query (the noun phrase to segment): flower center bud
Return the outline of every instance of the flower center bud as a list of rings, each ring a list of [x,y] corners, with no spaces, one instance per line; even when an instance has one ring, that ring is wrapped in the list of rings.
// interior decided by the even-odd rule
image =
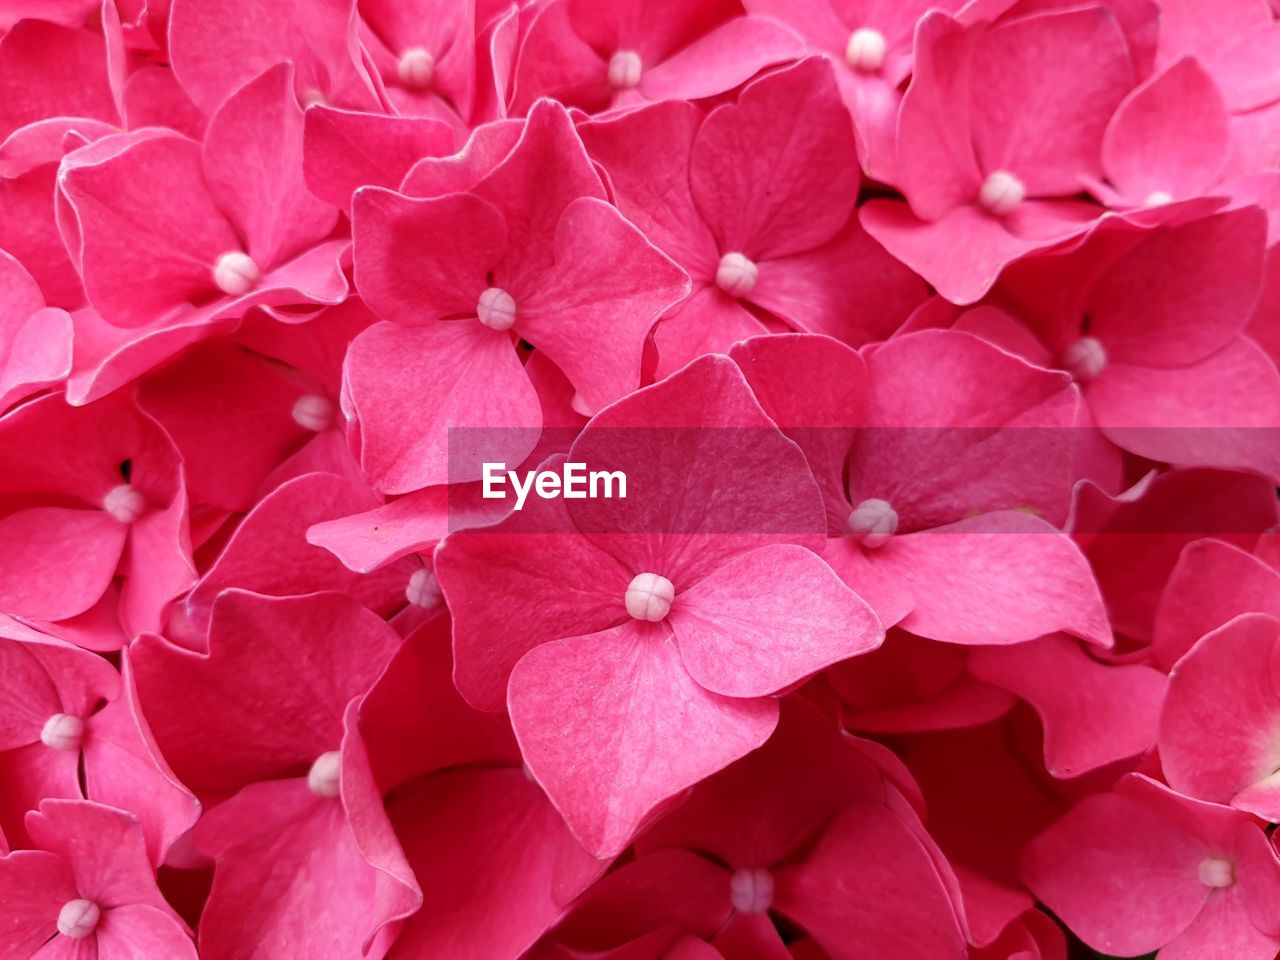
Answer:
[[[307,776],[307,783],[310,790],[319,797],[336,797],[340,791],[340,753],[336,751],[330,751],[320,755],[314,762]]]
[[[1207,887],[1218,889],[1232,886],[1235,882],[1235,867],[1231,861],[1223,858],[1210,857],[1205,859],[1200,863],[1198,872],[1200,881]]]
[[[633,618],[650,622],[659,622],[666,618],[670,610],[675,593],[674,586],[670,580],[660,575],[652,573],[640,573],[633,578],[625,591],[624,600],[627,611]]]
[[[1108,359],[1105,349],[1100,341],[1092,337],[1083,337],[1066,348],[1062,355],[1062,365],[1077,381],[1086,382],[1095,378],[1105,369]]]
[[[80,748],[86,724],[80,717],[66,714],[54,714],[47,720],[42,729],[40,738],[43,744],[53,750],[72,751]]]
[[[898,528],[899,520],[898,514],[886,500],[875,498],[869,498],[860,502],[850,515],[847,521],[848,532],[859,539],[863,546],[872,549],[878,548],[888,541]]]
[[[425,90],[431,87],[434,71],[434,59],[431,53],[422,47],[411,47],[404,51],[398,63],[397,72],[402,85],[413,90]]]
[[[1001,216],[1009,214],[1026,198],[1026,188],[1022,181],[1008,171],[995,171],[986,178],[979,191],[978,201],[981,206],[994,215]]]
[[[731,252],[723,255],[718,265],[715,277],[716,285],[728,295],[740,298],[747,296],[755,287],[758,277],[758,268],[756,264],[741,253]]]
[[[243,252],[231,251],[220,256],[213,270],[213,280],[218,289],[230,296],[241,296],[253,289],[261,279],[261,271],[253,259]]]
[[[516,304],[511,295],[501,288],[489,287],[481,293],[477,306],[477,315],[481,323],[494,330],[503,331],[510,329],[516,321]]]
[[[146,500],[143,494],[130,484],[121,484],[111,489],[104,497],[102,503],[102,508],[114,518],[124,524],[132,524],[142,515],[146,508]]]
[[[84,899],[75,899],[64,904],[59,913],[57,921],[57,930],[61,935],[74,939],[84,939],[93,933],[100,919],[101,911],[94,902]]]
[[[732,904],[739,911],[745,913],[764,913],[770,908],[774,893],[774,879],[768,870],[761,868],[746,868],[735,871],[730,878],[730,889]]]
[[[292,418],[298,425],[304,429],[319,433],[328,429],[333,425],[335,411],[334,404],[326,397],[312,394],[300,397],[295,403],[292,410]]]
[[[851,34],[846,49],[846,60],[850,67],[863,73],[874,73],[880,70],[884,62],[887,50],[887,41],[880,31],[870,28],[859,28]]]
[[[1171,202],[1173,198],[1169,192],[1161,190],[1155,190],[1148,194],[1144,201],[1144,206],[1148,208],[1162,206]]]
[[[643,68],[642,61],[638,52],[631,50],[619,50],[610,59],[608,67],[608,83],[617,90],[632,89],[639,84]]]
[[[411,576],[405,591],[407,601],[411,604],[421,608],[428,609],[436,606],[442,600],[442,592],[437,578],[431,570],[424,568],[415,571]]]

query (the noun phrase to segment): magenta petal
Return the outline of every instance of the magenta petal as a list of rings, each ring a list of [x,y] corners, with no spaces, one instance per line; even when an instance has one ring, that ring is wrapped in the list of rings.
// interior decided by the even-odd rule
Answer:
[[[84,510],[59,507],[35,507],[0,518],[0,608],[9,613],[44,620],[61,620],[87,611],[102,596],[115,573],[130,528],[102,510]]]
[[[499,211],[483,199],[464,192],[433,200],[412,199],[380,188],[361,189],[353,201],[354,258],[358,287],[371,310],[385,320],[419,323],[456,314],[474,315],[481,292],[486,288],[485,277],[499,261],[507,247],[507,228]],[[442,258],[432,245],[437,237],[449,237],[447,254]]]
[[[146,325],[191,300],[215,295],[213,269],[221,254],[239,249],[240,241],[203,182],[199,145],[175,134],[140,138],[103,162],[76,165],[62,171],[58,187],[73,209],[82,244],[78,251],[85,288],[91,303],[112,324],[134,327]],[[143,184],[165,184],[164,190],[154,196]]]
[[[447,322],[432,321],[418,327],[382,322],[361,333],[352,343],[347,356],[344,385],[360,424],[360,461],[371,485],[386,493],[403,493],[438,484],[479,479],[479,463],[462,465],[468,476],[449,468],[449,430],[459,428],[473,430],[485,440],[485,458],[518,465],[534,446],[542,421],[539,401],[507,333],[488,329],[473,318]]]
[[[781,544],[762,548],[737,556],[677,597],[669,618],[686,668],[697,683],[711,691],[729,697],[757,697],[773,694],[836,662],[874,649],[884,638],[883,628],[869,606],[843,584],[818,556],[805,548]]]
[[[5,960],[23,960],[35,956],[42,944],[56,935],[56,921],[62,905],[75,897],[75,884],[67,865],[60,857],[42,850],[19,850],[0,857],[0,900],[6,907],[3,948]]]
[[[105,912],[95,932],[97,944],[97,960],[142,960],[147,957],[164,957],[168,960],[197,960],[198,956],[190,935],[181,921],[172,915],[147,904],[130,904],[117,907]]]
[[[194,654],[153,636],[141,636],[130,649],[129,658],[148,723],[163,754],[183,782],[203,799],[220,799],[253,781],[305,770],[320,754],[337,749],[342,735],[342,715],[348,701],[370,688],[400,642],[390,626],[352,599],[332,593],[286,598],[269,598],[229,589],[215,602],[208,655]],[[281,675],[292,678],[286,686],[278,682]]]
[[[1280,762],[1280,755],[1270,734],[1280,723],[1280,689],[1277,685],[1277,671],[1280,667],[1280,621],[1267,615],[1250,613],[1237,618],[1201,639],[1178,663],[1172,672],[1160,732],[1159,746],[1163,770],[1171,786],[1189,795],[1220,803],[1231,803],[1238,793],[1252,787],[1250,801],[1234,803],[1268,819],[1280,819],[1280,796],[1271,780]]]
[[[1195,59],[1185,58],[1131,92],[1112,117],[1102,143],[1102,163],[1109,180],[1131,204],[1140,205],[1156,191],[1178,198],[1196,196],[1209,188],[1225,164],[1230,143],[1226,107],[1212,79]]]
[[[904,957],[927,957],[939,960],[959,960],[967,956],[964,935],[958,924],[948,893],[924,844],[906,822],[891,810],[868,804],[854,804],[837,817],[820,839],[815,849],[802,863],[780,870],[776,876],[775,908],[802,925],[834,960],[899,960]]]
[[[423,780],[397,794],[389,810],[410,863],[423,885],[423,895],[428,907],[407,921],[389,957],[409,960],[427,955],[472,960],[521,955],[566,909],[554,894],[559,861],[576,847],[561,818],[538,787],[527,780],[519,769],[452,770]],[[594,863],[578,848],[576,855],[595,872],[605,869],[605,862]]]
[[[977,302],[988,292],[1004,268],[1022,257],[1080,234],[1098,211],[1074,203],[1027,201],[1016,215],[1030,217],[1033,229],[1022,233],[1011,232],[1006,225],[970,203],[956,206],[931,223],[917,218],[904,203],[888,200],[873,200],[860,209],[863,227],[892,254],[924,277],[947,299],[960,305]]]
[[[779,22],[763,18],[736,17],[705,34],[643,75],[638,89],[647,98],[653,100],[676,99],[691,100],[714,96],[734,88],[764,68],[797,58],[804,53],[803,40]]]
[[[293,92],[293,70],[283,63],[267,71],[231,96],[211,119],[204,141],[203,169],[211,194],[236,228],[245,250],[264,271],[297,255],[326,236],[337,222],[337,211],[311,194],[303,178],[303,116]]]
[[[1089,402],[1100,427],[1115,444],[1139,455],[1183,465],[1201,465],[1246,470],[1274,478],[1280,476],[1280,449],[1275,441],[1280,428],[1280,374],[1271,360],[1254,342],[1240,336],[1224,348],[1194,364],[1178,369],[1113,365],[1088,389]]]
[[[512,719],[526,762],[584,847],[595,856],[613,855],[626,846],[646,818],[663,802],[764,743],[777,722],[778,706],[772,699],[736,701],[703,690],[686,672],[673,639],[659,627],[629,623],[606,632],[543,644],[526,654],[512,672],[508,701]]]
[[[310,473],[286,482],[261,499],[237,529],[218,558],[184,600],[187,615],[198,630],[206,631],[216,597],[226,588],[237,587],[272,596],[297,595],[323,589],[347,593],[381,615],[390,615],[403,604],[405,586],[417,564],[394,564],[372,576],[354,575],[328,552],[307,543],[305,533],[313,524],[337,516],[344,516],[374,507],[379,501],[368,489],[353,481],[328,473]]]
[[[363,186],[399,187],[411,167],[422,158],[447,154],[453,146],[453,133],[447,125],[432,119],[373,114],[317,105],[306,111],[302,165],[307,185],[317,197],[338,208],[348,209],[355,191]]]
[[[656,318],[689,292],[689,279],[679,267],[649,242],[615,208],[596,198],[575,199],[566,208],[554,234],[555,266],[550,277],[517,305],[516,327],[522,336],[556,362],[577,390],[582,408],[592,412],[638,388],[644,341]]]
[[[1207,538],[1189,543],[1181,552],[1159,599],[1152,638],[1152,650],[1156,663],[1163,669],[1169,670],[1200,638],[1241,614],[1252,611],[1280,617],[1280,573],[1258,558],[1237,547],[1219,540]]]
[[[1102,599],[1087,560],[1070,538],[1035,517],[1016,511],[989,514],[919,533],[896,537],[872,555],[871,562],[901,577],[912,589],[916,604],[900,624],[916,634],[946,642],[977,645],[1019,643],[1061,630],[1103,647],[1111,647],[1113,640]]]
[[[829,60],[810,58],[799,65],[749,84],[736,103],[719,107],[706,118],[694,143],[689,174],[693,196],[704,219],[710,225],[722,252],[737,251],[754,260],[774,259],[808,250],[830,240],[849,218],[860,182],[851,129],[844,121],[844,111]]]
[[[453,631],[455,681],[464,698],[479,709],[501,710],[505,701],[508,676],[520,658],[539,644],[559,637],[603,630],[628,621],[623,598],[633,573],[595,543],[573,530],[561,500],[537,501],[493,527],[456,533],[444,539],[435,556],[435,570],[454,618]],[[500,578],[510,603],[493,603],[493,578]]]
[[[1078,192],[1082,178],[1100,173],[1100,149],[1106,122],[1133,84],[1132,63],[1127,45],[1114,14],[1105,7],[1046,12],[1007,21],[982,35],[974,45],[971,64],[973,145],[983,172],[1012,171],[1023,183],[1031,196],[1068,196]]]
[[[1094,660],[1073,639],[1053,635],[1037,641],[1000,648],[977,648],[970,653],[968,668],[975,677],[1009,690],[1031,703],[1039,715],[1044,729],[1045,766],[1052,777],[1071,778],[1114,762],[1140,756],[1153,746],[1167,682],[1163,674],[1144,663],[1107,664]]]

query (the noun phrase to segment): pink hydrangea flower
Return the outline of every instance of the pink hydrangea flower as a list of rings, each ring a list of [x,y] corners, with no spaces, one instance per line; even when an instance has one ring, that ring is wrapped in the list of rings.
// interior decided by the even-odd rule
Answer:
[[[1280,877],[1280,859],[1256,820],[1238,810],[1189,799],[1148,778],[1136,775],[1123,779],[1113,792],[1089,796],[1028,847],[1023,874],[1032,891],[1088,944],[1110,954],[1135,955],[1158,949],[1167,956],[1228,956],[1242,960],[1271,958],[1280,946],[1280,917],[1274,908]]]
[[[539,501],[537,512],[514,513],[495,527],[452,534],[437,550],[436,569],[454,617],[455,678],[463,695],[478,707],[496,709],[506,701],[527,764],[589,851],[616,854],[656,806],[765,741],[777,720],[775,694],[829,664],[875,647],[884,635],[875,614],[807,547],[821,545],[821,503],[800,453],[764,416],[734,365],[725,358],[703,358],[665,381],[614,405],[593,419],[570,451],[570,459],[623,469],[636,492],[626,500]],[[528,602],[497,606],[489,602],[488,570],[503,569],[509,595]],[[684,489],[682,477],[699,463],[716,463],[718,482]]]
[[[26,819],[34,847],[0,856],[0,902],[5,903],[4,944],[6,955],[15,960],[92,957],[104,960],[130,960],[143,951],[148,955],[194,960],[198,957],[188,929],[158,890],[137,819],[122,810],[83,801],[47,800]]]
[[[664,318],[657,328],[658,374],[670,373],[702,353],[725,350],[735,340],[767,332],[758,314],[764,310],[792,328],[828,333],[858,345],[888,333],[924,296],[918,279],[902,269],[861,230],[854,208],[860,178],[831,70],[824,60],[813,58],[748,84],[735,104],[723,104],[707,115],[687,103],[666,102],[580,127],[588,152],[603,166],[618,207],[686,270],[694,283],[691,298]],[[656,154],[645,147],[658,138],[669,146]]]

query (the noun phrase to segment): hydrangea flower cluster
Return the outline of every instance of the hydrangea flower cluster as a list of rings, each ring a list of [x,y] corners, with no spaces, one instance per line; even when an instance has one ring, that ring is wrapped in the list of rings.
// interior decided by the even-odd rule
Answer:
[[[8,0],[0,4],[0,959],[14,960],[1026,960],[1148,955],[1167,960],[1276,960],[1280,942],[1280,338],[1280,3],[1231,0]],[[627,486],[608,495],[492,497],[492,465],[524,478],[583,466]]]

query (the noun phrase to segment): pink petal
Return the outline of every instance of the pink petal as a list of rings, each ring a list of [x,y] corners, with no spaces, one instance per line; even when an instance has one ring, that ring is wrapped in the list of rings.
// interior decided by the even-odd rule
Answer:
[[[1108,125],[1102,144],[1102,165],[1110,182],[1132,203],[1139,206],[1155,191],[1174,197],[1195,196],[1209,189],[1225,164],[1230,143],[1226,109],[1216,85],[1195,59],[1184,58],[1156,77],[1135,88],[1121,104]]]
[[[234,226],[249,255],[264,272],[296,256],[326,236],[337,222],[337,211],[310,193],[303,177],[303,116],[293,93],[293,70],[283,63],[267,71],[234,93],[212,117],[204,141],[203,170],[210,192]]]
[[[27,814],[27,827],[34,845],[57,855],[67,863],[79,895],[106,907],[132,903],[149,905],[176,920],[176,916],[157,889],[153,868],[147,857],[144,837],[138,819],[130,813],[100,804],[77,800],[48,799],[42,802],[38,810]]]
[[[104,511],[39,506],[0,517],[0,607],[11,614],[49,620],[60,620],[87,611],[101,597],[115,573],[130,528]]]
[[[489,330],[473,317],[449,322],[431,321],[418,327],[382,322],[359,334],[348,351],[344,385],[360,424],[360,463],[371,485],[385,493],[403,493],[436,484],[480,479],[479,462],[450,467],[450,438],[452,430],[460,443],[483,441],[483,460],[520,464],[535,444],[541,424],[541,407],[507,332]]]
[[[658,627],[645,628],[628,623],[605,632],[543,644],[527,653],[512,671],[508,705],[526,763],[585,848],[595,856],[613,855],[627,845],[638,828],[663,802],[765,742],[777,721],[777,704],[769,699],[736,701],[705,691],[688,676],[672,639],[662,637]]]
[[[97,960],[145,960],[150,957],[164,956],[170,960],[197,960],[196,948],[184,924],[173,915],[146,904],[129,904],[105,911],[94,933],[97,945]]]
[[[1030,845],[1023,863],[1023,876],[1033,892],[1087,944],[1111,954],[1134,955],[1162,947],[1183,933],[1212,898],[1224,895],[1200,882],[1199,866],[1207,856],[1232,856],[1236,852],[1210,836],[1220,830],[1230,831],[1234,812],[1237,827],[1247,822],[1244,814],[1179,798],[1164,788],[1140,781],[1124,793],[1088,796]],[[1275,886],[1274,867],[1270,878],[1257,877],[1266,886]]]
[[[40,946],[56,934],[56,921],[62,905],[76,896],[75,884],[67,865],[59,856],[40,850],[20,850],[0,857],[0,897],[6,905],[5,942],[5,960],[34,957]]]
[[[715,96],[737,87],[765,68],[798,58],[804,54],[804,42],[783,24],[763,18],[735,17],[710,31],[642,75],[638,91],[650,100],[675,99],[693,100]]]
[[[1100,149],[1106,124],[1134,82],[1128,47],[1114,15],[1104,7],[1047,12],[1005,22],[979,37],[972,52],[972,117],[974,150],[983,173],[1007,170],[1023,181],[1030,196],[1068,196],[1078,192],[1081,178],[1100,174]]]
[[[703,286],[693,292],[691,297],[661,319],[653,334],[659,357],[656,375],[665,376],[677,371],[700,356],[725,352],[737,341],[762,335],[766,332],[766,327],[737,301],[713,286]]]
[[[835,337],[855,347],[886,338],[927,295],[923,281],[869,236],[855,217],[831,241],[813,250],[760,263],[757,283],[750,296],[751,302],[768,310],[798,329]]]
[[[136,812],[140,819],[151,863],[162,863],[170,847],[195,824],[201,808],[193,795],[179,782],[161,756],[141,715],[136,693],[131,684],[126,694],[93,715],[89,720],[83,749],[86,792],[91,799],[122,809]]]
[[[54,116],[86,117],[114,123],[118,118],[106,76],[106,53],[102,38],[90,31],[54,24],[41,18],[24,20],[12,25],[0,43],[0,132],[2,138],[26,124]]]
[[[356,482],[330,474],[313,473],[288,481],[263,498],[238,527],[221,554],[184,600],[186,612],[200,632],[206,631],[217,595],[232,586],[271,596],[297,595],[323,589],[346,593],[385,617],[403,606],[405,586],[417,563],[393,564],[372,577],[353,574],[329,553],[305,542],[305,530],[318,521],[370,508],[379,501],[369,490]]]
[[[779,544],[736,556],[686,592],[679,593],[670,616],[682,660],[692,677],[704,688],[726,697],[757,697],[773,694],[836,662],[874,649],[883,639],[883,629],[870,607],[840,581],[819,557],[802,547]]]
[[[353,202],[354,257],[359,290],[371,309],[384,320],[421,322],[457,314],[474,315],[480,294],[486,287],[485,277],[501,259],[507,246],[507,230],[501,215],[489,202],[470,194],[456,194],[434,200],[414,200],[383,189],[370,188],[359,191]],[[448,255],[441,258],[430,244],[439,236],[449,236]]]
[[[713,230],[720,252],[741,252],[753,261],[770,260],[809,250],[830,240],[847,222],[860,181],[852,140],[830,62],[822,58],[810,58],[799,65],[750,83],[736,103],[718,107],[705,119],[692,150],[690,173],[691,189],[700,213]]]
[[[1155,659],[1162,669],[1170,669],[1204,635],[1219,628],[1240,614],[1248,612],[1268,613],[1280,619],[1280,574],[1261,560],[1230,544],[1214,539],[1203,539],[1186,544],[1170,574],[1156,610],[1152,650]]]
[[[628,621],[623,598],[633,573],[591,541],[573,530],[561,500],[536,500],[492,527],[458,532],[446,538],[435,554],[435,569],[454,618],[455,681],[461,694],[476,708],[499,711],[505,702],[508,676],[521,657],[541,643],[565,636],[606,629]],[[510,603],[492,603],[493,578],[500,578]]]
[[[905,956],[964,959],[966,952],[964,935],[957,924],[948,895],[923,844],[905,822],[888,809],[862,803],[845,809],[824,833],[813,852],[801,863],[776,872],[775,905],[781,913],[801,924],[835,960],[895,960]]]
[[[298,93],[311,92],[341,106],[373,107],[376,103],[369,77],[358,57],[353,27],[353,2],[338,0],[313,9],[286,3],[263,6],[248,0],[236,0],[211,7],[197,0],[173,0],[169,20],[169,52],[177,78],[191,98],[205,113],[213,113],[227,97],[269,68],[283,61],[293,61]]]
[[[80,256],[86,292],[96,309],[112,324],[135,327],[145,325],[191,300],[215,295],[213,268],[221,254],[240,248],[238,238],[203,183],[199,145],[177,134],[138,140],[103,162],[66,168],[59,179],[60,190],[73,209],[83,244]],[[163,184],[165,188],[153,197],[143,184]]]
[[[916,604],[900,624],[916,634],[946,642],[978,645],[1020,643],[1061,630],[1103,647],[1112,646],[1113,638],[1101,596],[1087,561],[1071,539],[1037,518],[1015,510],[985,515],[916,534],[895,537],[871,556],[872,562],[899,576],[912,589]]]
[[[1259,290],[1266,219],[1258,210],[1246,208],[1199,219],[1155,233],[1118,261],[1092,286],[1085,309],[1091,319],[1088,333],[1103,342],[1109,361],[1136,366],[1166,368],[1192,364],[1228,344],[1242,329]]]
[[[639,387],[641,357],[646,336],[657,317],[689,293],[689,281],[682,270],[643,237],[614,207],[594,198],[578,198],[567,205],[554,235],[555,266],[551,275],[517,306],[517,329],[524,338],[553,359],[577,389],[582,409],[594,411]]]
[[[337,749],[342,735],[342,712],[353,697],[367,691],[400,642],[384,621],[348,597],[332,593],[286,598],[268,598],[230,589],[215,603],[208,655],[193,654],[154,636],[141,636],[129,650],[129,659],[152,732],[163,753],[183,783],[203,799],[219,799],[256,780],[303,771],[322,753]],[[290,684],[280,685],[279,676],[290,676]]]
[[[551,268],[559,225],[569,203],[580,197],[606,198],[604,187],[564,107],[549,101],[533,106],[521,137],[509,154],[473,188],[476,195],[501,210],[507,229],[507,251],[496,277],[500,286],[513,290],[528,289],[536,283],[536,277]]]
[[[140,405],[163,425],[180,451],[189,475],[189,490],[196,501],[235,511],[250,509],[255,502],[267,473],[312,435],[293,418],[294,404],[312,387],[304,379],[234,344],[220,340],[189,353],[145,380],[138,393]]]
[[[453,148],[453,133],[445,124],[431,119],[373,114],[317,105],[305,113],[304,146],[301,160],[307,186],[315,196],[338,208],[348,209],[354,192],[360,187],[369,185],[396,189],[412,166],[423,157],[444,155]]]
[[[453,684],[448,619],[440,616],[412,631],[360,706],[360,728],[367,745],[370,767],[377,785],[387,792],[411,779],[459,767],[517,766],[521,760],[507,719],[504,714],[479,712],[465,702]]]
[[[1247,470],[1271,477],[1280,477],[1280,454],[1274,439],[1280,423],[1280,374],[1269,357],[1249,339],[1239,336],[1221,350],[1190,366],[1165,369],[1114,364],[1087,390],[1091,408],[1104,434],[1120,447],[1143,456],[1184,465],[1200,465]]]
[[[969,670],[978,678],[1007,689],[1033,704],[1044,726],[1044,749],[1046,769],[1053,777],[1072,778],[1114,762],[1142,755],[1153,746],[1167,682],[1163,674],[1144,664],[1105,664],[1092,659],[1076,642],[1058,635],[1005,648],[977,648],[969,656]]]
[[[209,813],[201,820],[197,842],[218,861],[213,887],[203,913],[199,933],[201,956],[210,960],[262,960],[275,954],[277,943],[310,956],[340,950],[340,955],[359,956],[363,946],[385,919],[378,899],[381,873],[373,869],[358,847],[341,800],[313,795],[301,779],[255,783]]]
[[[431,906],[407,921],[389,957],[449,956],[464,959],[520,955],[565,912],[565,900],[579,891],[571,888],[564,899],[556,897],[556,879],[565,858],[577,858],[593,873],[603,871],[605,864],[591,861],[568,834],[564,823],[541,791],[517,769],[449,771],[421,781],[397,795],[389,811],[416,875],[422,879],[424,900]]]
[[[859,210],[864,228],[888,251],[925,278],[948,300],[963,305],[981,300],[1007,266],[1032,253],[1071,239],[1083,232],[1099,211],[1073,201],[1028,201],[1002,222],[968,203],[956,206],[931,223],[917,218],[904,203],[888,200],[872,200]]]
[[[621,211],[655,243],[697,279],[709,282],[714,274],[720,253],[716,240],[694,203],[689,170],[693,148],[704,120],[703,112],[683,101],[665,101],[614,116],[585,122],[578,130],[592,158],[605,169],[613,200]],[[652,142],[662,142],[665,148],[658,152],[645,147]]]
[[[1244,614],[1202,638],[1173,670],[1160,729],[1160,752],[1163,770],[1171,786],[1191,796],[1227,804],[1242,791],[1252,787],[1249,800],[1235,804],[1267,818],[1280,817],[1274,787],[1268,782],[1280,762],[1280,753],[1271,742],[1271,732],[1280,722],[1280,690],[1275,683],[1280,660],[1280,621],[1263,614]]]
[[[827,510],[830,530],[843,532],[849,511],[845,482],[845,462],[858,432],[856,425],[864,409],[868,387],[867,365],[859,354],[826,337],[807,335],[781,337],[759,336],[735,344],[730,352],[766,413],[802,449],[822,491]]]
[[[1065,519],[1074,465],[1070,442],[1063,442],[1063,428],[1075,426],[1080,397],[1065,375],[1032,366],[973,336],[953,331],[923,331],[892,339],[866,356],[870,387],[866,410],[853,422],[865,428],[859,433],[849,463],[850,504],[877,497],[888,502],[899,517],[898,531],[922,530],[991,510],[1022,509],[1057,523]],[[975,382],[1000,382],[1000,392],[971,390]],[[920,383],[931,383],[931,390],[921,391]],[[996,461],[1002,465],[997,473],[990,468]]]

